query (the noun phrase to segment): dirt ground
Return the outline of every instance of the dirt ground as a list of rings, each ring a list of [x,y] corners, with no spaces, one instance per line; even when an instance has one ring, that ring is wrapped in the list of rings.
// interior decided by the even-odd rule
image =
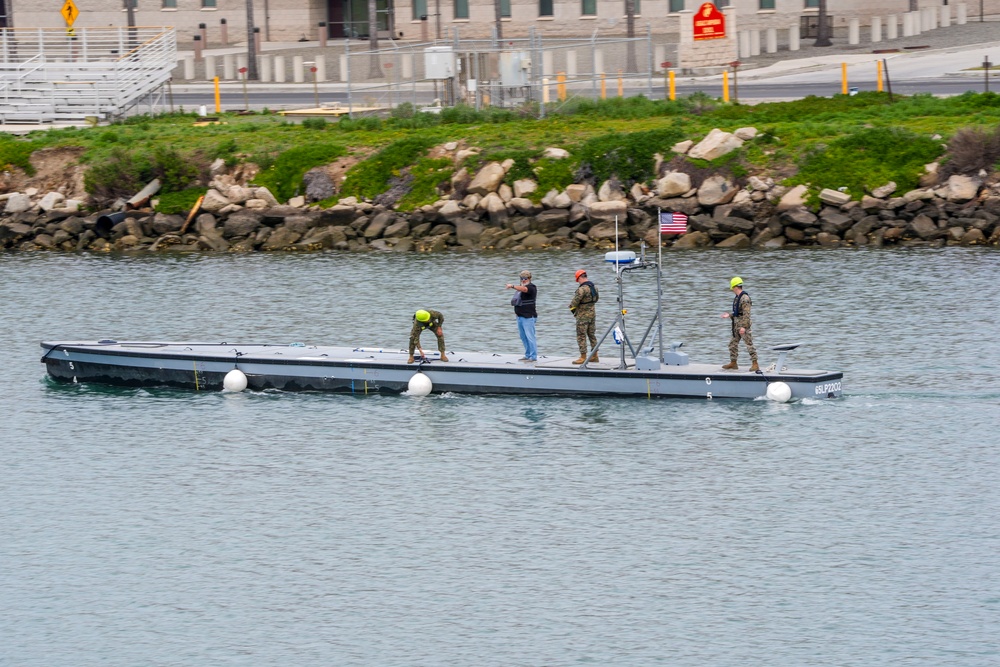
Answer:
[[[83,177],[86,167],[77,163],[84,150],[82,147],[58,147],[38,150],[31,156],[30,161],[36,171],[35,176],[29,176],[22,170],[16,167],[11,170],[0,173],[0,193],[15,192],[24,192],[30,188],[37,188],[39,195],[53,191],[60,192],[69,199],[86,199]]]

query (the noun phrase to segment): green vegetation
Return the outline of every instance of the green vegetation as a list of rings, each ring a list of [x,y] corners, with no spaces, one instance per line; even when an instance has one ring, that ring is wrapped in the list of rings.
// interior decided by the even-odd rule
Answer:
[[[944,150],[939,142],[903,129],[889,128],[870,128],[835,140],[828,146],[818,146],[806,156],[797,175],[789,179],[791,184],[813,184],[825,187],[844,187],[856,199],[875,188],[894,180],[901,192],[917,188],[924,165],[937,159]]]
[[[194,205],[198,198],[205,193],[205,188],[193,188],[175,192],[171,192],[158,196],[159,202],[156,208],[157,211],[167,214],[187,214]]]
[[[287,150],[279,154],[272,165],[258,173],[254,180],[255,185],[267,187],[280,201],[285,201],[299,194],[302,187],[302,179],[306,172],[315,167],[325,165],[346,154],[346,149],[342,144],[320,143],[298,146]]]
[[[940,159],[945,175],[995,166],[1000,157],[1000,95],[969,93],[944,100],[924,94],[890,100],[884,93],[865,93],[750,106],[727,104],[702,93],[669,103],[641,97],[600,101],[576,100],[549,107],[543,120],[535,102],[512,109],[483,109],[459,106],[432,115],[404,103],[388,116],[293,124],[274,114],[222,115],[219,123],[202,125],[192,113],[138,118],[107,127],[34,132],[25,137],[0,136],[0,167],[30,170],[29,155],[41,147],[82,146],[87,188],[98,200],[132,195],[154,176],[162,179],[161,206],[172,205],[173,194],[190,198],[189,189],[207,186],[207,166],[221,157],[231,168],[248,161],[261,167],[257,181],[285,200],[301,189],[301,177],[308,169],[354,153],[370,155],[349,169],[340,194],[373,199],[385,193],[400,206],[414,207],[433,200],[456,166],[428,154],[431,148],[452,140],[481,150],[466,161],[470,172],[490,160],[514,160],[506,181],[533,177],[540,185],[533,198],[582,178],[595,184],[612,177],[624,184],[652,181],[656,153],[691,172],[720,171],[737,179],[754,174],[768,174],[788,184],[809,183],[812,188],[845,188],[855,196],[893,179],[902,190],[916,185],[925,163]],[[729,131],[750,125],[761,134],[738,151],[710,164],[674,158],[669,149],[676,141],[701,138],[715,127]],[[549,145],[567,149],[571,158],[560,160],[541,158]]]

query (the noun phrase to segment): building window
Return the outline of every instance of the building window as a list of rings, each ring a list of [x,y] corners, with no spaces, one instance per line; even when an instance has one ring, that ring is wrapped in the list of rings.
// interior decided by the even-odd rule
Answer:
[[[162,0],[162,9],[177,9],[177,0]]]
[[[428,16],[427,7],[427,0],[413,0],[412,7],[413,13],[412,20],[420,20],[422,16]]]
[[[554,11],[553,7],[554,3],[553,0],[539,0],[539,16],[547,17],[554,16]]]
[[[685,9],[684,4],[685,6],[684,0],[669,0],[669,5],[668,12],[679,12]]]
[[[820,0],[805,0],[805,8],[818,8],[820,3]]]
[[[454,5],[454,19],[469,19],[469,9],[468,0],[455,0]]]
[[[635,17],[641,15],[641,0],[633,0],[634,4],[633,9]],[[626,0],[625,4],[624,13],[627,17],[628,13],[628,5]]]
[[[717,8],[724,8],[730,6],[731,2],[731,0],[714,0],[714,3]]]
[[[201,8],[217,8],[217,0],[201,0]]]
[[[759,0],[759,10],[775,10],[775,0]]]
[[[131,5],[134,10],[137,6],[137,0],[131,0]],[[123,0],[123,8],[127,9],[128,7],[128,0]]]
[[[581,13],[584,16],[595,16],[597,13],[597,0],[582,0]]]
[[[502,18],[511,18],[511,7],[510,0],[500,0],[500,10]]]

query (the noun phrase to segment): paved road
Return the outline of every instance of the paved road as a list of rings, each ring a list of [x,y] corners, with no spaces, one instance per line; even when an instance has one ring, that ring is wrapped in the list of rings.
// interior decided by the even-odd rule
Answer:
[[[755,81],[738,82],[738,89],[730,88],[730,95],[744,102],[767,100],[797,99],[811,95],[830,96],[841,93],[841,81],[811,82]],[[892,80],[892,92],[899,94],[929,93],[944,96],[956,95],[968,91],[983,92],[984,79],[980,77],[944,77],[928,79]],[[249,91],[247,95],[251,109],[297,109],[315,106],[316,97],[313,92],[272,90],[262,91]],[[210,110],[214,108],[213,93],[209,90],[195,92],[174,92],[174,105],[193,109],[205,104]],[[721,83],[718,79],[678,83],[676,89],[678,96],[684,96],[696,92],[703,92],[714,97],[722,97]],[[243,92],[224,92],[222,96],[223,109],[229,110],[245,108]],[[347,106],[348,93],[339,91],[324,91],[319,94],[320,104],[338,103]],[[864,91],[873,91],[877,89],[875,78],[864,80],[849,80],[849,86]],[[648,87],[626,87],[626,96],[648,94]],[[654,99],[663,99],[664,86],[658,80],[658,85],[654,85],[652,95]],[[434,96],[431,91],[418,94],[419,103],[429,104]],[[990,83],[990,90],[1000,92],[1000,76],[994,76]],[[353,101],[355,106],[365,103],[362,97],[356,95]]]

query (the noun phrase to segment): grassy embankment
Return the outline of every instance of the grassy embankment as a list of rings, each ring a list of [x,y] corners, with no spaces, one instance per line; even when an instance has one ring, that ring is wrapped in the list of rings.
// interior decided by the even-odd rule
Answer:
[[[726,104],[698,95],[671,103],[640,98],[613,99],[597,103],[581,101],[550,111],[547,119],[524,118],[509,110],[476,111],[460,107],[435,115],[416,113],[407,105],[396,110],[391,118],[287,123],[279,115],[223,116],[221,124],[194,127],[195,117],[189,114],[134,118],[110,127],[40,131],[19,139],[0,134],[0,166],[12,165],[30,171],[29,155],[43,147],[84,146],[83,160],[89,167],[85,186],[98,202],[132,194],[153,177],[161,178],[160,210],[182,212],[204,191],[209,163],[220,157],[232,168],[249,161],[262,167],[254,183],[268,186],[281,201],[298,194],[305,171],[341,157],[371,153],[349,171],[339,196],[373,197],[392,190],[396,207],[405,210],[438,200],[437,186],[448,180],[456,168],[450,159],[428,157],[429,148],[452,140],[483,149],[464,163],[471,173],[487,160],[515,159],[508,181],[531,177],[541,184],[534,196],[586,179],[594,183],[615,176],[625,185],[653,180],[654,153],[671,157],[670,148],[676,141],[701,138],[712,128],[756,127],[762,135],[713,164],[689,160],[683,169],[720,171],[738,179],[752,174],[770,176],[789,185],[807,182],[814,190],[845,187],[856,197],[891,180],[897,182],[900,192],[916,187],[925,163],[944,158],[948,173],[992,172],[1000,155],[1000,94],[971,94],[945,99],[922,95],[889,101],[883,93],[853,95],[750,106]],[[569,150],[572,156],[565,160],[544,159],[541,152],[551,145]]]

